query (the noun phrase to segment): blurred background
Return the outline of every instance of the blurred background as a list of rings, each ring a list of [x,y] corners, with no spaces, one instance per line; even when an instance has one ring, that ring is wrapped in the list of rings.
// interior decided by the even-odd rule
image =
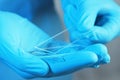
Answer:
[[[120,80],[120,61],[119,63],[120,55],[120,38],[118,38],[107,44],[109,51],[109,52],[111,56],[111,62],[110,64],[101,66],[99,69],[87,69],[81,70],[72,74],[67,75],[59,77],[53,78],[44,79],[40,78],[32,79],[30,80]],[[32,21],[30,16],[29,19],[35,24],[41,28],[47,33],[51,36],[52,36],[61,31],[64,29],[63,16],[63,15],[60,4],[60,0],[44,0],[31,0],[33,11],[31,12],[35,12],[33,14]],[[4,64],[0,62],[0,80],[25,80],[18,75],[12,70],[7,66]],[[9,0],[0,0],[0,10],[5,10],[7,9],[4,9],[3,5],[6,6],[6,2],[4,1],[10,1],[10,4],[13,5],[11,1]],[[63,40],[66,40],[67,38],[67,33],[62,35],[61,35],[55,39]],[[120,0],[116,0],[116,1],[119,5],[120,1]],[[9,11],[13,12],[10,10],[6,10]],[[54,32],[52,31],[54,28]],[[35,2],[34,4],[34,1],[37,1]],[[39,3],[37,3],[36,2],[39,2]],[[27,1],[29,0],[25,0]]]

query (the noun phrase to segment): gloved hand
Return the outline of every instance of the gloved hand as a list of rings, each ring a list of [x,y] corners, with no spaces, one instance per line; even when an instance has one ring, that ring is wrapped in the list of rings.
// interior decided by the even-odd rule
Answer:
[[[43,50],[41,49],[52,47],[50,46],[55,45],[54,42],[54,40],[48,40],[49,38],[49,36],[36,26],[30,22],[28,20],[17,15],[9,12],[2,12],[1,10],[0,15],[0,60],[5,63],[23,77],[27,78],[42,77],[54,76],[67,74],[80,69],[92,67],[96,67],[98,65],[108,63],[110,60],[110,58],[107,51],[105,46],[101,44],[98,44],[90,46],[80,51],[75,49],[76,48],[69,48],[61,50],[59,48],[57,52],[53,50],[50,50],[54,53],[50,53],[45,50]],[[43,43],[45,40],[46,42],[43,46],[42,44],[40,45],[39,43]],[[38,45],[39,44],[38,50],[35,46]],[[40,54],[41,55],[36,55],[36,54]]]
[[[120,7],[112,0],[62,0],[62,7],[63,5],[65,23],[70,33],[71,41],[82,46],[80,47],[83,48],[89,45],[97,43],[106,43],[110,41],[116,37],[120,34],[120,21]]]

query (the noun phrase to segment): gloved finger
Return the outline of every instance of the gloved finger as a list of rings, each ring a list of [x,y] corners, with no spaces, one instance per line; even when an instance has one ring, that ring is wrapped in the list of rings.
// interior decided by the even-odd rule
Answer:
[[[64,19],[66,27],[67,27],[68,31],[72,32],[76,30],[76,26],[75,28],[76,25],[75,24],[77,20],[75,16],[76,14],[76,10],[74,6],[72,5],[68,5],[65,9],[64,15]]]
[[[87,10],[85,12],[87,13],[82,12],[82,10],[82,9],[78,8],[81,10],[77,13],[82,13],[80,12],[84,13],[80,18],[80,25],[79,23],[77,30],[78,28],[80,35],[81,34],[86,34],[84,37],[92,42],[96,43],[97,42],[105,43],[110,41],[119,35],[120,31],[119,24],[120,17],[119,17],[120,15],[118,13],[120,12],[119,7],[115,2],[111,0],[112,1],[107,0],[107,1],[104,2],[106,3],[100,2],[104,4],[101,6],[98,4],[98,6],[96,5],[96,7],[95,9],[97,10],[92,10],[94,11],[92,12],[96,14],[93,14],[97,16],[96,17],[92,17],[91,13],[93,13],[88,11],[90,10],[91,11],[92,9],[88,7],[84,7],[86,8],[84,9],[83,10]],[[72,38],[75,39],[77,39],[73,37],[77,34],[74,35],[74,33],[71,35],[73,35]],[[81,35],[79,36],[75,36],[78,37],[79,37],[81,41]],[[80,31],[82,31],[82,30],[86,32],[84,33],[83,32],[81,33]],[[90,5],[92,6],[94,6],[95,7],[95,5]],[[85,14],[86,20],[84,17]],[[97,3],[96,1],[95,4],[96,4],[97,4]],[[89,5],[91,4],[87,4]],[[94,20],[95,18],[95,22]],[[80,40],[79,42],[81,42]],[[87,14],[88,13],[90,14]],[[87,27],[88,26],[90,27]]]
[[[85,10],[82,8],[78,8],[78,9],[76,8],[72,5],[68,5],[65,10],[64,15],[64,20],[67,28],[70,33],[70,39],[72,42],[76,40],[79,40],[75,42],[80,45],[81,45],[81,49],[85,47],[91,45],[89,44],[93,44],[94,43],[89,40],[84,38],[88,37],[86,36],[89,35],[91,28],[93,28],[94,23],[96,18],[97,12],[97,8],[92,8],[89,10],[90,9],[85,9]],[[95,10],[92,10],[93,9]]]
[[[52,55],[47,57],[43,57],[42,59],[46,62],[47,62],[49,66],[51,71],[50,74],[51,75],[55,75],[55,76],[67,74],[81,69],[86,68],[94,64],[98,61],[98,59],[97,55],[93,52],[85,50],[76,52],[74,51],[66,53],[53,55],[52,57]]]
[[[102,10],[99,12],[97,20],[95,24],[95,27],[92,29],[90,34],[88,34],[89,39],[95,42],[100,42],[105,43],[110,41],[119,35],[120,31],[120,25],[119,27],[120,23],[119,22],[120,18],[120,14],[117,13],[120,13],[120,9],[119,11],[120,8],[116,3],[112,2],[109,8],[108,6],[103,8],[105,9],[103,10]]]
[[[77,29],[80,31],[84,30],[83,31],[85,32],[90,31],[94,26],[96,22],[96,18],[100,15],[98,14],[102,14],[100,13],[103,12],[103,15],[106,11],[109,15],[109,10],[112,10],[110,9],[115,10],[112,8],[114,4],[113,5],[113,1],[109,1],[109,0],[104,1],[104,4],[102,0],[98,1],[94,0],[91,1],[87,0],[76,0],[79,2],[76,3],[77,7],[76,11],[77,9],[77,12],[78,15],[77,16],[79,23],[77,23],[77,27],[78,25]],[[99,5],[102,4],[104,5]],[[79,30],[80,29],[82,30]]]
[[[93,68],[97,66],[97,65],[109,63],[110,61],[110,57],[105,46],[101,44],[98,44],[90,46],[85,49],[81,51],[72,50],[74,49],[68,51],[67,49],[68,52],[60,54],[57,54],[52,56],[52,55],[47,57],[43,57],[43,61],[44,59],[48,64],[50,66],[51,72],[52,74],[57,75],[65,74],[73,72],[80,69],[91,67],[93,67]],[[66,50],[65,48],[64,52]]]
[[[79,4],[77,11],[77,16],[76,16],[78,20],[78,23],[76,25],[77,28],[80,33],[89,32],[87,31],[91,30],[91,27],[92,29],[95,22],[97,15],[97,14],[99,10],[99,6],[95,7],[97,4],[96,2],[92,3],[88,1],[90,0],[84,2],[83,0],[83,2]],[[89,7],[90,6],[92,7]]]
[[[90,34],[89,33],[89,28],[90,30],[93,26],[97,13],[97,11],[95,12],[92,11],[94,10],[90,11],[92,10],[89,11],[85,10],[87,11],[82,10],[84,11],[80,10],[81,8],[80,9],[76,9],[73,5],[68,5],[65,10],[64,16],[64,20],[67,28],[70,33],[70,39],[72,42],[79,39],[78,43],[82,46],[80,47],[83,48],[90,44],[92,44],[91,41],[87,40],[88,39],[85,40],[86,35]],[[84,40],[84,44],[83,42]],[[88,16],[89,15],[91,16]]]
[[[97,14],[98,10],[97,12],[98,9],[93,7],[92,8],[88,8],[88,6],[86,10],[86,6],[84,10],[84,7],[82,7],[76,8],[76,7],[72,5],[67,5],[69,6],[66,6],[64,13],[65,13],[64,20],[65,18],[65,23],[69,30],[71,29],[71,31],[77,31],[78,30],[80,32],[85,32],[92,28],[95,22],[95,21]]]
[[[93,66],[97,67],[95,66],[102,64],[106,64],[110,62],[110,55],[108,53],[106,46],[102,44],[93,44],[95,45],[91,45],[90,47],[85,48],[85,49],[95,52],[98,57],[98,62],[91,67],[95,67]],[[91,47],[92,47],[92,48],[91,49]]]
[[[51,71],[51,74],[57,75],[61,75],[70,73],[80,69],[86,68],[90,67],[95,68],[99,65],[101,64],[105,64],[110,62],[110,57],[105,46],[101,44],[95,44],[97,45],[92,45],[81,51],[79,51],[73,50],[73,49],[68,51],[68,53],[66,52],[65,51],[66,49],[63,51],[66,53],[58,54],[51,56],[43,57],[42,59],[47,62],[50,67]]]

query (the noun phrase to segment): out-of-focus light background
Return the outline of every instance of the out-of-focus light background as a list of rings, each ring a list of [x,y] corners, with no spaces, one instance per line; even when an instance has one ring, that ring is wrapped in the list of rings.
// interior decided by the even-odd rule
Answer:
[[[120,80],[120,61],[119,63],[120,55],[120,38],[118,38],[112,41],[108,44],[107,44],[109,51],[109,52],[111,56],[111,62],[110,64],[101,66],[99,69],[86,69],[76,72],[73,74],[68,75],[60,77],[55,78],[41,79],[43,78],[30,79],[33,80]],[[34,17],[33,18],[33,22],[41,28],[51,36],[63,30],[64,29],[63,24],[64,26],[63,21],[63,16],[60,6],[60,0],[54,0],[55,3],[54,6],[50,6],[53,5],[52,0],[45,0],[45,2],[50,2],[50,3],[46,5],[49,5],[49,7],[45,6],[46,4],[41,3],[41,7],[42,6],[46,7],[40,11],[37,11],[41,8],[36,8],[40,6],[36,4],[32,5],[37,7],[34,9],[37,14],[36,13]],[[0,62],[0,80],[26,80],[22,78],[7,66]],[[66,38],[65,36],[67,35],[63,35],[58,37],[57,38],[57,39],[61,39],[62,40]],[[116,2],[120,3],[120,0],[116,0]],[[6,0],[0,0],[0,2],[3,1],[8,1]],[[51,31],[54,29],[55,32]],[[2,4],[1,6],[0,4],[0,10],[1,8]],[[36,0],[37,1],[42,1],[40,0]],[[35,1],[33,0],[31,0],[33,1]],[[57,10],[57,14],[56,12]],[[119,12],[118,14],[120,14]]]

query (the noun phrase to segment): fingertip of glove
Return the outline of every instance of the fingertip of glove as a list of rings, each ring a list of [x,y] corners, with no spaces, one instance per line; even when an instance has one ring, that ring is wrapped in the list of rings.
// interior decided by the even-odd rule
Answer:
[[[107,49],[107,47],[105,45],[101,44],[97,44],[95,45],[94,45],[97,49],[104,52],[108,52]]]
[[[107,47],[105,45],[101,44],[97,44],[93,45],[87,48],[86,49],[93,52],[97,55],[99,60],[98,63],[99,64],[105,64],[110,63],[110,57],[108,53]]]
[[[87,52],[86,52],[88,57],[87,57],[90,64],[93,64],[97,62],[98,60],[98,59],[97,55],[93,52],[89,52],[91,51]]]

